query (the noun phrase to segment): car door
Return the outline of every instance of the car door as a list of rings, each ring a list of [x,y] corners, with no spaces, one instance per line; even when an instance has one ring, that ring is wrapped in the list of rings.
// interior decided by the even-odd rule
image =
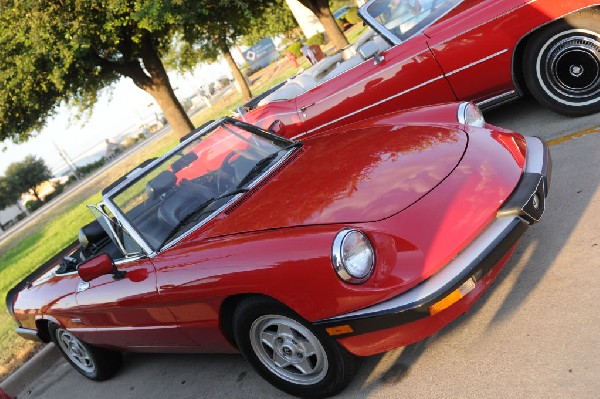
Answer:
[[[383,59],[370,59],[341,74],[326,81],[315,88],[297,97],[296,103],[304,134],[327,127],[332,127],[349,123],[390,112],[419,106],[443,102],[454,101],[455,97],[442,72],[427,45],[425,35],[418,34],[412,38],[379,54]]]
[[[429,43],[432,51],[459,99],[477,102],[482,102],[498,96],[504,96],[508,99],[517,94],[513,79],[513,59],[515,48],[520,39],[535,28],[548,22],[549,18],[548,13],[539,6],[540,1],[536,2],[520,0],[464,0],[442,20],[425,31],[430,38]],[[516,65],[519,70],[521,65]],[[515,58],[515,62],[521,61]]]
[[[158,350],[165,348],[193,345],[191,339],[176,327],[178,326],[171,312],[161,303],[156,286],[156,272],[152,261],[146,257],[137,259],[117,261],[117,269],[125,273],[124,278],[116,279],[111,275],[105,275],[88,282],[80,281],[76,298],[80,313],[79,320],[73,320],[80,326],[70,329],[85,341],[96,345],[108,345],[135,350]]]

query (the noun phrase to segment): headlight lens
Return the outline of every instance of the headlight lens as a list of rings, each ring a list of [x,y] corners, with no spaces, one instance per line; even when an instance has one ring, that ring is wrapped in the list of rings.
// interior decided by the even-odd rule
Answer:
[[[481,111],[474,103],[464,102],[459,105],[458,110],[458,123],[465,124],[470,126],[479,127],[483,127],[485,124],[485,120]]]
[[[334,239],[332,251],[332,259],[334,267],[339,277],[346,282],[355,284],[364,282],[371,276],[373,269],[375,258],[374,252],[371,243],[364,233],[355,229],[345,229],[340,231]]]

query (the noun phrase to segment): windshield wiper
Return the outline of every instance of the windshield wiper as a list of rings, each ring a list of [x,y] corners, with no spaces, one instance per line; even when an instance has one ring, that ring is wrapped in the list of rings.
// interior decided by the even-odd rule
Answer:
[[[249,190],[244,188],[239,188],[232,191],[224,193],[216,197],[211,198],[199,205],[195,210],[191,212],[187,215],[180,221],[177,224],[159,246],[160,250],[172,239],[178,235],[181,228],[198,219],[207,212],[201,212],[209,206],[218,201],[225,198],[244,193]]]
[[[246,174],[241,180],[236,187],[240,188],[247,184],[251,179],[261,172],[277,157],[280,152],[285,151],[295,148],[299,147],[303,144],[301,142],[297,142],[289,145],[278,150],[257,162]]]

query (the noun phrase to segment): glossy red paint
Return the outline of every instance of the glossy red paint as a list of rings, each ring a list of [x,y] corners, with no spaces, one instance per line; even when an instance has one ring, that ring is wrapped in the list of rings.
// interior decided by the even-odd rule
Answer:
[[[548,0],[464,0],[445,16],[408,40],[393,46],[382,53],[383,62],[375,63],[373,59],[369,59],[334,77],[323,79],[318,85],[291,99],[275,101],[259,107],[244,115],[242,119],[266,128],[277,118],[288,127],[285,132],[286,137],[293,137],[354,122],[385,113],[418,106],[458,100],[474,101],[483,106],[493,105],[520,95],[528,89],[522,80],[524,47],[531,35],[544,29],[548,24],[574,12],[589,8],[598,10],[600,2],[587,0],[562,1]]]
[[[78,273],[81,278],[84,282],[88,282],[93,280],[101,276],[113,273],[114,269],[114,265],[110,257],[106,254],[102,254],[97,257],[90,260],[78,268]]]
[[[124,278],[115,280],[111,274],[94,278],[87,287],[76,273],[58,276],[51,270],[18,295],[14,313],[23,327],[35,329],[37,319],[52,319],[83,340],[96,345],[133,351],[165,351],[232,352],[236,351],[224,329],[231,316],[222,305],[241,296],[259,294],[278,300],[311,322],[363,308],[391,298],[411,288],[437,272],[469,244],[495,217],[498,210],[519,182],[524,164],[522,135],[492,128],[472,128],[456,124],[457,104],[447,104],[405,113],[387,114],[335,130],[306,137],[296,155],[226,210],[173,247],[151,256],[117,263],[118,270],[126,273]],[[330,254],[333,240],[337,232],[346,227],[360,228],[369,237],[376,252],[375,273],[364,284],[354,285],[343,283],[333,269]],[[353,338],[341,343],[357,353],[375,353],[362,341]],[[438,328],[434,318],[431,329]]]
[[[468,311],[473,305],[490,286],[499,274],[514,251],[515,245],[488,274],[485,278],[479,281],[474,289],[453,305],[437,314],[402,326],[340,339],[339,342],[350,352],[359,356],[366,356],[387,351],[396,348],[409,345],[424,339],[433,335],[457,318]]]

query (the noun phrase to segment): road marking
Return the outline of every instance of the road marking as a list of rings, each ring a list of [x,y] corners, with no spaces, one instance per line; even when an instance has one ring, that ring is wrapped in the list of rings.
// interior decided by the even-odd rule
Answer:
[[[597,126],[590,128],[574,133],[547,141],[548,146],[552,146],[569,141],[573,139],[593,134],[600,133],[600,126]]]

